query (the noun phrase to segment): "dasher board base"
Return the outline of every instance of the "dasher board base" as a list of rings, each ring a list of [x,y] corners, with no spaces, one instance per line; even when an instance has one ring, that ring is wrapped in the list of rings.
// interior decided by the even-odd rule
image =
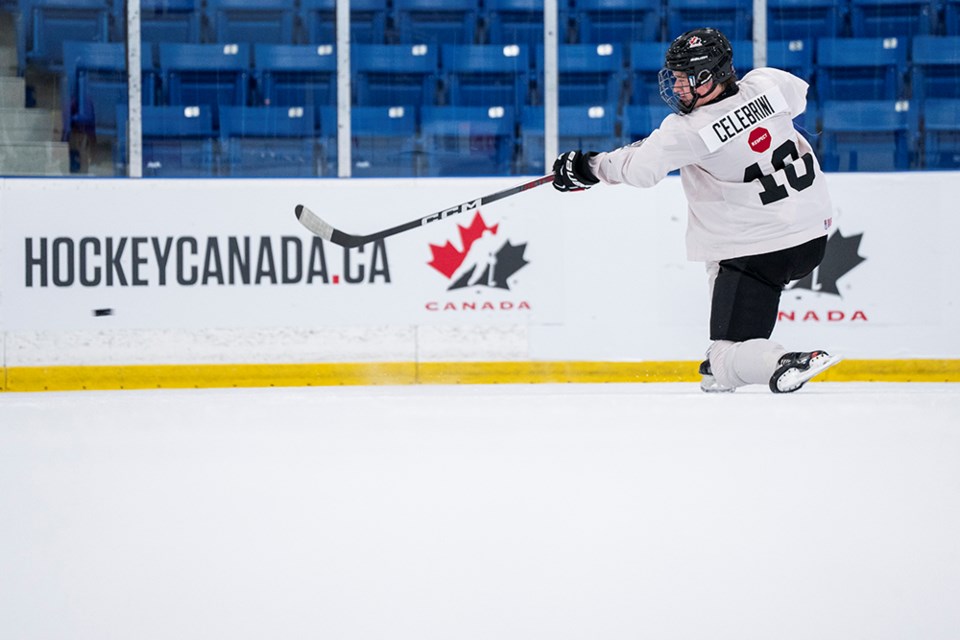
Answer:
[[[281,364],[223,364],[96,366],[11,367],[4,370],[2,390],[10,392],[171,388],[279,387],[361,385],[573,383],[699,382],[698,361],[604,362],[420,362]],[[846,360],[817,377],[815,381],[834,382],[960,382],[960,360],[922,359]]]

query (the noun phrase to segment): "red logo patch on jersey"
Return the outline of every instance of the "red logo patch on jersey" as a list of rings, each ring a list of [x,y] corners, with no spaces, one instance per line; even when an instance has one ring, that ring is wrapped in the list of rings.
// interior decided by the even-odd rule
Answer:
[[[759,153],[767,151],[771,144],[771,137],[767,129],[761,127],[757,127],[750,132],[748,139],[749,144],[752,150]]]

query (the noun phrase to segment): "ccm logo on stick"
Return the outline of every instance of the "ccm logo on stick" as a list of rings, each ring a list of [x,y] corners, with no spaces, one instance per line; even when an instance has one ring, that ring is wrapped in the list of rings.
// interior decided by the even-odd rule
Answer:
[[[463,203],[457,206],[448,208],[430,216],[424,217],[422,220],[422,224],[428,224],[428,223],[444,219],[450,216],[471,210],[477,209],[481,203],[481,199],[477,199],[470,202]]]

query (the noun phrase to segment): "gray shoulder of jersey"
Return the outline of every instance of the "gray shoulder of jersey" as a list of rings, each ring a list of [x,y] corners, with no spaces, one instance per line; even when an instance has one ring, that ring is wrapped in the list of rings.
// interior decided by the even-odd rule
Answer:
[[[664,131],[676,132],[683,131],[692,131],[691,123],[696,119],[696,110],[690,114],[686,114],[682,115],[677,113],[670,113],[662,120],[658,128],[659,130]]]
[[[800,83],[805,86],[808,84],[801,78],[787,71],[772,67],[762,67],[750,71],[738,82],[743,86],[750,86],[772,82],[780,84],[785,83]]]

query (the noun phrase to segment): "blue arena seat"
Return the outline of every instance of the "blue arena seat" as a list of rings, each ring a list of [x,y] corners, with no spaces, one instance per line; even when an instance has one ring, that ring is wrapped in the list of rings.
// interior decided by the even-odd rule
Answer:
[[[674,111],[661,101],[661,104],[628,105],[624,110],[623,123],[623,131],[626,142],[632,142],[646,138],[651,133],[660,126],[664,119]]]
[[[108,42],[110,35],[109,16],[111,8],[110,0],[20,0],[20,23],[17,34],[18,64],[22,70],[29,63],[54,71],[63,71],[63,43],[67,41]]]
[[[664,104],[659,94],[659,71],[663,68],[665,56],[669,43],[651,42],[634,42],[630,47],[628,71],[631,96],[630,103],[635,105],[658,104]]]
[[[388,0],[350,0],[350,36],[351,44],[387,44],[387,35]],[[302,42],[314,44],[331,44],[336,42],[336,0],[299,0],[299,21],[302,32],[299,36]]]
[[[331,45],[266,45],[256,44],[253,49],[254,65],[253,74],[255,90],[255,103],[264,106],[303,106],[314,107],[314,113],[319,117],[318,108],[325,105],[331,106],[336,105],[337,77],[335,48]]]
[[[318,176],[338,176],[338,132],[337,107],[326,106],[317,108],[319,112],[318,146]]]
[[[837,2],[837,0],[767,0],[767,40],[812,40],[822,37],[845,37],[845,20],[848,7],[847,2]]]
[[[296,4],[295,0],[205,0],[207,17],[211,28],[212,42],[223,43],[293,44]]]
[[[222,107],[219,116],[220,148],[221,167],[229,176],[262,177],[312,177],[317,175],[316,134],[316,118],[312,107]]]
[[[851,4],[850,14],[851,36],[858,38],[864,38],[897,36],[904,37],[934,33],[936,21],[936,0],[850,0]]]
[[[69,127],[92,131],[96,136],[115,137],[117,133],[117,106],[128,104],[128,86],[125,45],[121,43],[93,43],[68,41],[64,43],[65,93],[69,101]],[[141,90],[143,106],[155,104],[158,79],[153,67],[153,61],[150,47],[142,48]]]
[[[734,51],[733,66],[739,78],[741,78],[753,68],[753,41],[748,39],[746,40],[731,40],[731,45]]]
[[[897,38],[855,38],[843,39],[825,38],[817,40],[816,63],[815,69],[817,93],[820,100],[883,99],[893,100],[905,96],[904,78],[907,66],[907,44]]]
[[[202,0],[141,0],[140,5],[141,12],[140,17],[141,40],[146,43],[170,42],[191,43],[200,43],[202,36]],[[124,16],[125,0],[116,0],[116,15]],[[122,24],[115,37],[120,42],[126,41],[125,29]]]
[[[558,146],[561,151],[573,149],[600,151],[607,151],[621,146],[624,141],[617,116],[617,105],[612,103],[604,105],[584,106],[560,106],[558,116]],[[519,169],[521,173],[541,174],[550,168],[544,165],[545,144],[544,137],[544,107],[525,107],[522,111],[520,125],[520,152]]]
[[[510,107],[445,106],[441,107],[422,107],[421,112],[421,124],[426,176],[490,176],[511,174],[515,142],[516,111]]]
[[[363,106],[353,107],[351,117],[352,153],[352,176],[357,177],[411,177],[421,175],[423,158],[418,144],[417,133],[418,106],[413,105],[397,106]]]
[[[620,44],[569,44],[558,46],[558,100],[560,105],[580,105],[617,104],[624,98],[626,87],[626,71],[624,65],[624,50]],[[544,73],[544,50],[542,45],[536,48],[535,69],[538,78],[542,78]],[[538,83],[536,104],[543,104],[543,87]]]
[[[443,45],[441,51],[441,71],[446,83],[448,104],[454,106],[490,106],[497,105],[517,108],[524,103],[530,87],[529,59],[531,51],[524,45]]]
[[[910,169],[919,119],[916,111],[905,101],[881,100],[852,100],[848,101],[827,101],[822,104],[821,163],[825,171],[887,171]]]
[[[957,125],[960,121],[960,99],[933,99],[923,102],[922,121],[922,135],[923,163],[925,168],[948,169],[960,169],[960,130]]]
[[[752,0],[671,0],[666,4],[667,16],[667,40],[671,40],[683,33],[692,29],[708,26],[718,29],[732,41],[739,40],[752,39]]]
[[[945,35],[956,36],[960,36],[960,0],[945,0],[942,4],[942,17],[943,31]]]
[[[663,9],[660,0],[573,0],[573,7],[579,43],[618,43],[623,44],[664,40]]]
[[[818,103],[808,99],[805,111],[797,116],[793,120],[795,129],[798,131],[806,138],[813,148],[817,148],[819,144],[818,140],[820,128],[821,111]]]
[[[921,101],[927,98],[960,98],[960,36],[918,36],[913,39],[911,57],[912,62],[911,81],[913,101]]]
[[[216,175],[213,117],[212,109],[206,106],[144,106],[142,113],[142,139],[143,175],[159,177],[210,177]],[[125,167],[127,163],[126,136],[127,113],[125,107],[120,106],[117,115],[119,137],[113,153],[118,167]]]
[[[401,43],[420,44],[472,44],[476,42],[480,11],[479,0],[392,0],[398,36]]]
[[[813,59],[814,48],[813,41],[803,40],[769,40],[767,48],[767,66],[785,70],[807,81],[808,83],[812,81],[814,68]]]
[[[159,66],[164,89],[164,103],[171,105],[211,105],[216,109],[218,105],[233,106],[245,106],[247,102],[250,71],[250,46],[245,44],[185,44],[161,43],[157,45]]]
[[[484,41],[493,44],[525,44],[529,46],[544,43],[544,23],[543,0],[484,0],[483,21],[485,36]],[[564,16],[558,19],[559,24],[563,24],[567,14],[563,10]],[[562,27],[557,35],[563,42]]]
[[[355,104],[368,106],[425,105],[436,104],[439,90],[439,49],[431,45],[402,45],[357,45],[353,47],[351,59],[353,70]]]

